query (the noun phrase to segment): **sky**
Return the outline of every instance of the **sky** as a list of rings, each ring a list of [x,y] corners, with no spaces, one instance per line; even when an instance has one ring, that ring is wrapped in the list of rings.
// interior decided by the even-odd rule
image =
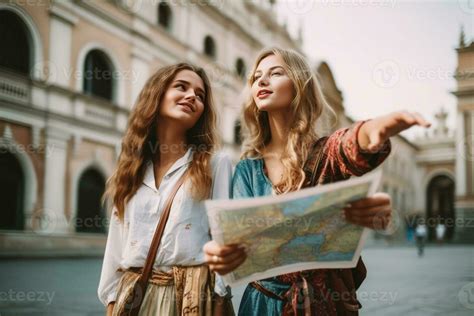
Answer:
[[[456,99],[450,92],[455,90],[456,83],[453,77],[457,62],[456,48],[459,42],[461,26],[463,25],[467,43],[474,40],[474,0],[403,1],[399,0],[279,0],[276,9],[278,19],[288,25],[290,33],[296,36],[298,29],[302,27],[303,49],[312,64],[323,60],[327,62],[333,73],[337,85],[343,94],[346,113],[355,120],[366,119],[400,110],[418,111],[431,122],[435,123],[434,115],[443,106],[448,113],[448,125],[452,130],[455,125]],[[424,129],[417,127],[402,134],[410,139],[424,135]]]

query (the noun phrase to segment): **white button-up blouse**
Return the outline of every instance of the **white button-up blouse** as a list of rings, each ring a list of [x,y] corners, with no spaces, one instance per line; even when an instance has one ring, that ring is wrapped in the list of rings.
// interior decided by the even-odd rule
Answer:
[[[122,273],[116,270],[120,268],[125,269],[132,267],[143,267],[145,262],[154,233],[167,197],[177,181],[186,170],[192,159],[192,150],[189,149],[186,154],[175,162],[163,178],[158,189],[155,185],[154,173],[152,161],[148,163],[143,182],[141,186],[127,204],[125,209],[124,222],[120,221],[114,211],[111,216],[104,258],[98,290],[99,299],[106,306],[116,299],[117,289]],[[198,265],[204,262],[203,245],[210,240],[208,220],[203,201],[194,200],[190,193],[190,183],[188,179],[178,191],[175,197],[170,211],[170,215],[159,247],[153,269],[168,271],[175,265],[188,266]],[[228,155],[217,154],[211,159],[213,181],[211,195],[213,199],[230,199],[232,172],[231,160]],[[221,278],[216,277],[215,292],[222,296],[226,294],[226,290]]]

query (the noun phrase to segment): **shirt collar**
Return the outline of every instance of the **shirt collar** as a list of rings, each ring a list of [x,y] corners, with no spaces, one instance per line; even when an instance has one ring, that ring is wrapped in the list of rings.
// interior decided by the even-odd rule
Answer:
[[[173,164],[164,176],[164,177],[169,176],[179,169],[185,165],[189,164],[192,160],[193,156],[193,152],[192,148],[189,148],[186,153]],[[156,190],[154,172],[153,163],[150,159],[147,163],[145,174],[143,179],[143,183],[152,189]]]

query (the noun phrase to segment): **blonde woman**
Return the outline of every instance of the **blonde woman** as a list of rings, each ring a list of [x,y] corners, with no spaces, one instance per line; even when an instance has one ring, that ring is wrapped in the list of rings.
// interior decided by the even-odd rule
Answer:
[[[210,287],[211,278],[207,266],[203,265],[204,259],[203,246],[209,239],[209,229],[203,201],[208,198],[229,198],[232,169],[230,159],[226,156],[212,154],[216,144],[216,118],[209,81],[203,69],[184,63],[161,68],[148,80],[140,94],[131,115],[128,127],[122,143],[122,149],[115,172],[108,182],[106,196],[114,203],[98,291],[101,302],[107,307],[107,314],[119,314],[121,306],[114,306],[118,291],[134,278],[143,266],[159,219],[168,195],[181,176],[187,171],[187,178],[176,194],[153,267],[153,282],[149,282],[140,311],[140,315],[179,315],[186,309],[189,315],[208,315],[210,302],[200,302],[201,298],[209,298],[209,293],[198,292]],[[226,288],[218,278],[213,289],[220,297],[226,295]],[[190,294],[182,291],[189,285],[197,285],[198,290]]]
[[[360,176],[380,165],[390,152],[390,137],[414,125],[429,127],[428,123],[417,113],[399,112],[365,121],[357,122],[350,127],[338,130],[326,138],[320,138],[315,131],[320,116],[327,106],[318,82],[304,58],[297,52],[276,48],[263,51],[258,57],[248,82],[251,95],[244,109],[243,124],[246,131],[243,158],[236,167],[232,185],[234,198],[246,198],[285,193],[301,189],[307,176],[303,170],[303,166],[313,145],[318,141],[324,141],[322,158],[318,167],[317,183],[322,184],[346,179],[352,176]],[[355,315],[361,306],[355,295],[355,291],[365,277],[365,267],[360,259],[356,269],[314,270],[283,275],[253,283],[246,288],[239,309],[239,315]],[[391,216],[390,197],[383,193],[378,193],[370,197],[359,200],[344,210],[344,218],[351,223],[371,228],[385,228]],[[224,275],[233,270],[245,261],[246,257],[238,245],[219,245],[212,240],[205,245],[206,259],[212,270]],[[373,227],[382,222],[382,227]]]

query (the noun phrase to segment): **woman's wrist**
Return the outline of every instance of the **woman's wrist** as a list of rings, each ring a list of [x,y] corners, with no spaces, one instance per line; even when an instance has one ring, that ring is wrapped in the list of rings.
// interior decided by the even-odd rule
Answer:
[[[359,147],[362,151],[366,151],[368,150],[368,146],[370,142],[369,135],[370,128],[370,124],[371,120],[367,120],[369,121],[366,121],[361,125],[357,134],[357,140]]]

